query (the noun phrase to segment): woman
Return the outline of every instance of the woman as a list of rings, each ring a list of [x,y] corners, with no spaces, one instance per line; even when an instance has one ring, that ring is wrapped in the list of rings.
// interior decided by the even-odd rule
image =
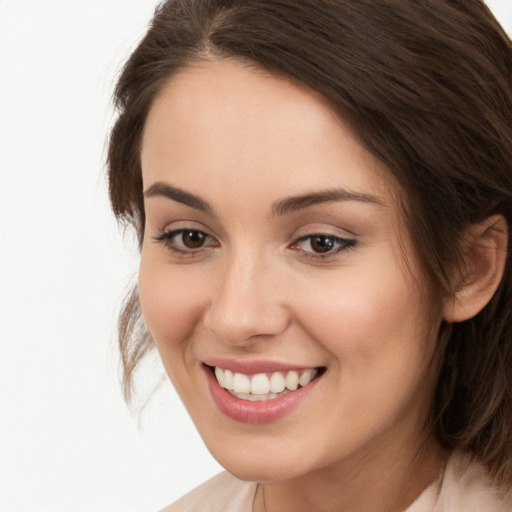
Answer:
[[[165,510],[174,511],[400,511],[439,510],[500,512],[512,509],[508,495],[512,485],[512,402],[511,263],[507,257],[512,211],[512,43],[480,0],[364,0],[282,1],[176,0],[161,4],[146,35],[125,66],[115,91],[119,116],[111,135],[109,151],[110,196],[115,214],[135,225],[141,245],[139,284],[124,308],[119,327],[128,398],[135,367],[155,343],[167,372],[211,453],[230,472],[219,475]]]

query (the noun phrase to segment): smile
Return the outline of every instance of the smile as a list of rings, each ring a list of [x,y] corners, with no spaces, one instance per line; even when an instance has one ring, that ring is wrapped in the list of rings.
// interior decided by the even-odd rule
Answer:
[[[258,401],[272,400],[290,393],[308,385],[315,377],[319,372],[316,368],[311,368],[304,370],[293,370],[285,372],[259,373],[251,376],[242,373],[232,372],[231,370],[215,367],[214,372],[216,379],[220,386],[228,391],[231,395],[243,400]]]
[[[260,424],[276,421],[289,414],[302,403],[306,400],[326,372],[326,367],[311,368],[290,366],[285,364],[259,362],[240,362],[230,361],[223,363],[220,359],[214,363],[210,360],[203,366],[211,396],[218,409],[227,417],[238,422],[253,424]]]

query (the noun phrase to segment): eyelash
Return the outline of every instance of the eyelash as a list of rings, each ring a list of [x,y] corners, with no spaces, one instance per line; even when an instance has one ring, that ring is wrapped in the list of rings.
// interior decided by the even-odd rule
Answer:
[[[214,239],[212,237],[203,231],[196,229],[189,229],[183,228],[169,231],[162,231],[158,236],[153,239],[157,242],[161,243],[169,250],[179,257],[191,257],[196,255],[196,254],[205,250],[204,244],[196,249],[186,248],[188,249],[180,248],[176,245],[175,240],[179,235],[183,235],[186,233],[193,233],[197,235],[203,236],[207,239]]]
[[[301,237],[290,246],[299,251],[304,256],[313,260],[326,260],[331,257],[335,256],[342,252],[355,247],[356,243],[356,240],[337,236],[330,233],[324,233],[319,232],[313,233]],[[313,252],[307,251],[298,247],[299,243],[309,241],[310,248],[312,241],[316,238],[324,238],[329,240],[336,248],[332,249],[325,253]]]
[[[356,244],[356,240],[337,236],[330,233],[315,232],[299,238],[289,247],[298,251],[303,256],[313,260],[326,260],[337,255],[341,252],[354,248]],[[183,236],[186,233],[205,237],[205,241],[215,239],[203,231],[196,229],[182,229],[163,231],[157,236],[153,238],[157,243],[161,243],[169,250],[179,257],[192,257],[205,250],[211,247],[202,245],[196,249],[188,248],[179,248],[176,244],[175,240],[179,235]],[[300,244],[309,240],[311,245],[312,241],[316,238],[324,238],[330,241],[334,248],[325,253],[304,250],[299,247]],[[213,247],[218,247],[217,243]]]

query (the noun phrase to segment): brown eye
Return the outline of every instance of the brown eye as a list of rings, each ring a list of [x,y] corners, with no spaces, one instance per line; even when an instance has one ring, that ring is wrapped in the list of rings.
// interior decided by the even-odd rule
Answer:
[[[302,254],[311,258],[321,259],[336,255],[356,245],[356,239],[343,238],[329,233],[314,233],[302,237],[292,245],[292,249],[298,249]]]
[[[202,231],[195,229],[176,229],[178,230],[164,231],[158,236],[154,238],[156,242],[163,244],[165,248],[177,255],[185,256],[188,255],[193,255],[211,248],[218,247],[218,243],[215,238]]]
[[[331,251],[335,246],[336,241],[336,237],[324,235],[315,235],[310,238],[310,245],[312,250],[317,253],[326,253]]]
[[[197,249],[202,247],[206,241],[207,237],[206,234],[196,230],[186,230],[182,232],[181,239],[183,246],[189,249]]]

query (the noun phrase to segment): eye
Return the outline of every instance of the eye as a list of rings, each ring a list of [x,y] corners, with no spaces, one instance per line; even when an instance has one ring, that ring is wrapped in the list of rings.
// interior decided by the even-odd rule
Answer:
[[[311,257],[320,258],[336,254],[355,245],[356,241],[352,239],[343,238],[332,234],[314,233],[300,238],[293,244],[292,248],[297,249]]]
[[[166,246],[166,248],[176,253],[180,253],[184,255],[191,255],[206,248],[218,246],[218,242],[213,237],[202,231],[195,229],[179,229],[162,232],[159,236],[155,237],[155,241],[162,243]]]
[[[203,246],[208,239],[208,235],[200,231],[194,230],[182,230],[179,234],[175,235],[175,242],[185,248],[192,249],[197,249]]]

